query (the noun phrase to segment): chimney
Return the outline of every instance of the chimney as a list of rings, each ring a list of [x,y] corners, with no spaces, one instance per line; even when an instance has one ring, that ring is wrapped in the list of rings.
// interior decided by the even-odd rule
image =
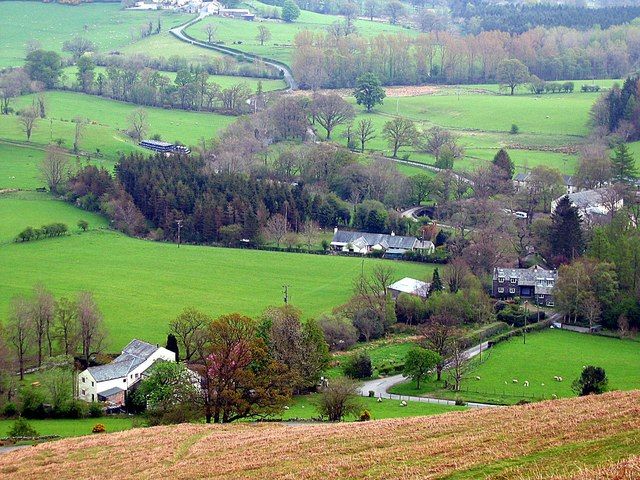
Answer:
[[[395,232],[393,230],[391,233],[391,236],[395,236]]]
[[[338,227],[336,227],[338,226],[334,227],[334,233],[335,235],[338,231]]]

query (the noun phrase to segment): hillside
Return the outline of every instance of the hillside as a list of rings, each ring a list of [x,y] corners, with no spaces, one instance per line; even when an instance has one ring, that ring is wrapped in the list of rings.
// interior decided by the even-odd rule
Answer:
[[[10,453],[0,457],[0,473],[3,479],[78,478],[122,479],[162,478],[184,479],[207,478],[455,478],[530,478],[632,479],[640,476],[640,391],[626,393],[612,393],[595,397],[546,402],[518,407],[363,423],[330,425],[292,426],[274,424],[217,426],[191,425],[158,428],[65,440]]]

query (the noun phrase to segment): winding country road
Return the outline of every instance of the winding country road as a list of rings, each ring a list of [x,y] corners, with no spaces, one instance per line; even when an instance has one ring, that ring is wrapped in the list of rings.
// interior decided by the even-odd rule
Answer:
[[[201,12],[198,16],[182,25],[173,28],[168,31],[180,40],[193,45],[212,50],[235,57],[237,57],[241,55],[258,60],[277,69],[282,72],[284,81],[287,83],[287,90],[293,90],[297,89],[297,84],[289,67],[281,62],[252,54],[240,51],[217,44],[210,44],[196,39],[187,34],[184,30],[189,27],[197,23],[210,14],[209,12]]]
[[[409,401],[454,406],[456,401],[428,397],[400,395],[387,393],[390,388],[408,379],[401,374],[384,378],[367,381],[360,388],[361,395],[368,396],[370,391],[374,391],[374,396],[384,398],[395,400],[404,400]],[[484,342],[465,351],[468,358],[473,358],[489,348],[488,342]],[[489,408],[498,407],[497,405],[474,402],[467,402],[467,406],[473,408]]]

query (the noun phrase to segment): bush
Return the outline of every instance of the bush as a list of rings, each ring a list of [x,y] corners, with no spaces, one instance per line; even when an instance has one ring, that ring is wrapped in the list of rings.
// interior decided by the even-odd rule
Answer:
[[[367,421],[371,420],[371,415],[369,411],[367,410],[363,410],[359,417],[359,420],[362,421]]]
[[[519,129],[518,125],[514,124],[511,125],[510,133],[513,135],[515,135],[519,133]]]
[[[604,368],[593,366],[586,366],[583,370],[580,377],[573,382],[572,388],[577,395],[582,396],[593,394],[601,394],[608,390],[608,381]]]
[[[38,437],[39,433],[28,422],[25,418],[19,417],[14,423],[12,427],[8,433],[8,436],[12,438],[23,437]]]
[[[466,402],[462,399],[460,397],[456,397],[454,402],[456,406],[466,406]]]
[[[331,316],[323,316],[318,319],[318,324],[323,332],[325,340],[330,350],[346,350],[355,344],[358,338],[358,333],[356,329],[349,320],[341,317]]]
[[[44,406],[44,403],[46,399],[45,393],[41,388],[30,386],[31,387],[26,387],[20,390],[20,414],[24,417],[34,419],[40,419],[45,418],[46,414]]]
[[[72,400],[67,402],[56,411],[55,413],[58,418],[63,418],[76,419],[87,418],[89,411],[89,407],[87,403],[83,401],[79,400]]]
[[[2,411],[2,416],[6,418],[11,418],[17,416],[19,412],[17,407],[15,403],[11,402],[8,402],[3,406]]]
[[[101,404],[96,402],[94,402],[89,405],[88,413],[90,418],[98,418],[102,416],[103,416],[103,408]]]
[[[96,434],[99,433],[104,433],[106,432],[106,428],[104,424],[99,423],[95,425],[94,425],[92,429],[92,433]]]
[[[359,353],[347,359],[343,370],[345,375],[351,378],[358,379],[362,379],[371,377],[373,373],[371,360],[368,354],[364,353]]]
[[[88,222],[85,220],[79,220],[77,224],[78,227],[83,231],[87,231],[87,230],[89,226]]]

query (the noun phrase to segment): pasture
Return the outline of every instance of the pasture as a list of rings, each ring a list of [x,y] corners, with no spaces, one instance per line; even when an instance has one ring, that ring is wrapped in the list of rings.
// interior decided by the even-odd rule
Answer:
[[[106,433],[111,433],[126,430],[133,428],[134,417],[122,417],[107,416],[107,417],[79,419],[58,419],[28,420],[30,425],[35,428],[39,435],[45,436],[50,435],[58,435],[63,438],[91,435],[93,426],[99,423],[103,424],[106,428]],[[14,424],[14,420],[10,419],[0,419],[0,437],[6,437]]]
[[[147,26],[151,21],[155,26],[160,19],[164,33],[173,27],[183,23],[190,19],[192,15],[162,11],[140,11],[122,10],[120,3],[100,3],[71,6],[61,4],[18,1],[2,1],[2,15],[0,15],[0,30],[2,34],[2,49],[0,49],[0,67],[18,66],[24,63],[25,49],[29,40],[35,40],[47,48],[61,53],[64,42],[80,35],[93,41],[101,52],[108,52],[119,49],[128,44],[136,42],[140,36],[140,27]],[[162,33],[151,37],[160,37]]]
[[[20,244],[11,243],[0,248],[0,316],[6,316],[10,297],[29,293],[34,283],[40,282],[52,290],[56,296],[71,295],[80,290],[92,291],[104,315],[109,335],[109,350],[116,351],[134,337],[153,342],[165,342],[168,322],[187,306],[192,306],[214,315],[235,312],[257,316],[265,307],[282,303],[282,285],[288,284],[291,302],[302,310],[305,318],[316,316],[346,301],[352,293],[352,281],[364,267],[365,274],[382,262],[395,268],[395,277],[431,278],[432,266],[424,264],[376,260],[344,257],[246,250],[184,245],[179,248],[174,244],[145,241],[128,237],[111,231],[92,231],[56,239],[43,240]],[[23,210],[35,208],[28,202],[15,202],[10,212],[0,211],[2,218],[9,216],[20,218]],[[27,226],[14,219],[18,231]],[[77,219],[87,217],[86,213],[78,210]]]
[[[121,153],[136,151],[146,151],[137,146],[125,133],[128,126],[128,116],[140,106],[132,104],[79,93],[56,91],[47,91],[45,95],[47,106],[47,118],[37,122],[30,141],[36,146],[43,147],[59,138],[64,139],[64,147],[70,148],[73,143],[75,125],[72,121],[78,117],[86,121],[83,137],[80,142],[81,150],[92,154],[94,161],[109,161],[113,163]],[[144,107],[148,115],[149,129],[148,136],[159,134],[164,141],[180,141],[188,145],[195,145],[202,138],[211,139],[222,129],[234,121],[235,117],[227,116],[211,113]],[[0,116],[0,139],[25,142],[26,138],[16,115]],[[12,103],[14,108],[19,109],[31,104],[33,100],[31,94],[19,98]]]
[[[199,40],[204,41],[209,40],[204,28],[211,24],[216,27],[215,41],[241,51],[277,60],[287,64],[291,64],[294,38],[300,32],[306,30],[321,32],[334,23],[343,21],[343,17],[335,15],[328,15],[301,10],[299,18],[295,22],[289,23],[278,20],[263,19],[257,18],[255,22],[248,22],[244,20],[224,17],[210,16],[186,29],[186,33]],[[386,23],[356,20],[354,24],[358,32],[366,37],[370,37],[385,33],[399,33],[416,34],[417,31]],[[255,39],[260,25],[267,27],[271,34],[271,39],[262,45]],[[256,8],[271,10],[280,8],[254,1],[247,4]]]
[[[519,336],[497,345],[483,354],[483,362],[474,359],[473,366],[462,383],[462,391],[458,394],[462,399],[503,403],[515,403],[521,399],[561,397],[575,396],[570,386],[574,380],[579,377],[584,365],[602,366],[608,375],[610,390],[628,390],[640,388],[640,376],[637,369],[640,364],[640,342],[550,329],[527,335],[525,345]],[[392,388],[393,393],[412,394],[429,392],[435,396],[453,398],[455,393],[443,389],[431,380],[418,392],[413,381]],[[554,380],[555,375],[563,378],[562,383]],[[524,386],[525,381],[529,381],[529,387]]]

